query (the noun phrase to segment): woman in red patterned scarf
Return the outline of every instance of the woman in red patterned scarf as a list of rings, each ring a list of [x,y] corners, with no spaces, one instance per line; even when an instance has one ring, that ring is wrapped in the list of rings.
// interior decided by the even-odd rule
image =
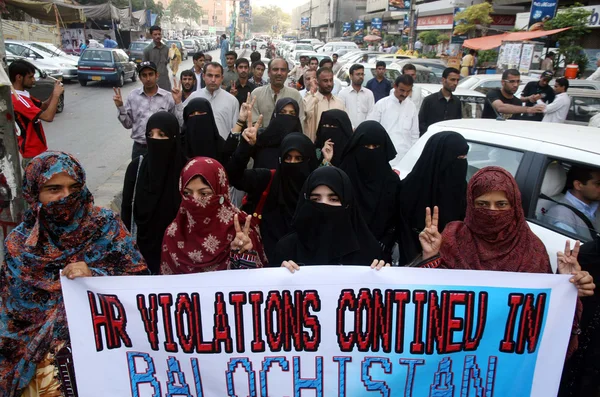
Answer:
[[[161,263],[161,274],[184,274],[213,271],[218,270],[260,268],[267,262],[257,226],[251,226],[251,217],[238,209],[230,202],[228,178],[222,165],[216,160],[205,157],[195,157],[185,166],[181,173],[179,185],[182,201],[176,218],[167,229],[164,236]]]
[[[499,167],[486,167],[477,172],[469,182],[467,190],[467,208],[464,222],[458,221],[449,223],[441,235],[437,229],[439,216],[437,206],[432,217],[429,207],[427,211],[425,228],[419,237],[423,250],[423,260],[422,267],[437,267],[457,269],[501,271],[536,273],[552,273],[549,257],[543,243],[530,229],[526,221],[521,201],[521,196],[517,183],[509,172]],[[558,274],[573,274],[571,281],[576,285],[580,296],[588,296],[593,295],[594,286],[592,277],[588,272],[582,271],[577,259],[579,248],[579,241],[571,251],[568,241],[564,252],[558,252]]]

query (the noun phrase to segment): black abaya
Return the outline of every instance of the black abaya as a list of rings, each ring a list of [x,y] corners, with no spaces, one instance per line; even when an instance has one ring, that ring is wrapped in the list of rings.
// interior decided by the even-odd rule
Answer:
[[[331,139],[334,144],[334,154],[330,164],[335,166],[339,166],[341,162],[341,158],[347,144],[350,140],[353,133],[352,124],[347,113],[344,111],[336,109],[332,109],[322,113],[316,134],[315,145],[318,149],[322,149],[327,140]]]

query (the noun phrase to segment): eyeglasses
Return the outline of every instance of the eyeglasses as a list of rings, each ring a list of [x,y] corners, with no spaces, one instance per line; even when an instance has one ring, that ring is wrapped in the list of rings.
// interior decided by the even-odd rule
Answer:
[[[521,82],[521,80],[502,80],[504,81],[511,84],[520,84]]]

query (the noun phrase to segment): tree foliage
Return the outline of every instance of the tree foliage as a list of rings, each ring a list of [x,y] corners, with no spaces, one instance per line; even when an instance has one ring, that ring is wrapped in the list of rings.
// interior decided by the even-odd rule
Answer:
[[[197,4],[195,0],[172,0],[168,7],[172,17],[180,17],[184,19],[188,19],[199,20],[202,15],[202,8]]]
[[[290,15],[286,13],[278,6],[271,5],[264,7],[254,7],[252,11],[252,24],[251,28],[252,32],[256,32],[271,33],[274,25],[277,30],[273,33],[283,34],[291,27],[291,19]]]
[[[431,46],[436,45],[442,42],[450,40],[446,34],[443,34],[436,30],[429,30],[431,31],[426,31],[419,33],[418,37],[421,42],[425,45],[429,45]]]
[[[486,1],[480,4],[473,5],[458,13],[455,16],[456,25],[454,31],[454,35],[463,35],[467,34],[469,38],[475,37],[478,29],[480,30],[482,36],[486,36],[489,28],[493,20],[490,14],[494,11],[492,5]]]
[[[561,58],[565,59],[567,63],[577,63],[580,68],[580,72],[583,72],[588,60],[587,59],[580,44],[581,39],[587,34],[591,33],[590,29],[587,25],[592,12],[582,8],[582,4],[576,3],[574,5],[559,10],[554,18],[544,24],[544,29],[548,30],[569,27],[572,28],[557,34],[554,37],[559,44],[558,52],[559,56],[557,63],[560,63]]]

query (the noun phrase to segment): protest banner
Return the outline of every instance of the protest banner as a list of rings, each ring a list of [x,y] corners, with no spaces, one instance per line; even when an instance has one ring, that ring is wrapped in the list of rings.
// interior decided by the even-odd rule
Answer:
[[[93,277],[61,280],[70,332],[79,397],[130,396],[316,396],[442,396],[547,397],[556,395],[571,330],[577,291],[564,275],[402,268],[385,268],[378,272],[367,267],[325,266],[303,268],[294,274],[285,269],[236,270],[177,276]]]

